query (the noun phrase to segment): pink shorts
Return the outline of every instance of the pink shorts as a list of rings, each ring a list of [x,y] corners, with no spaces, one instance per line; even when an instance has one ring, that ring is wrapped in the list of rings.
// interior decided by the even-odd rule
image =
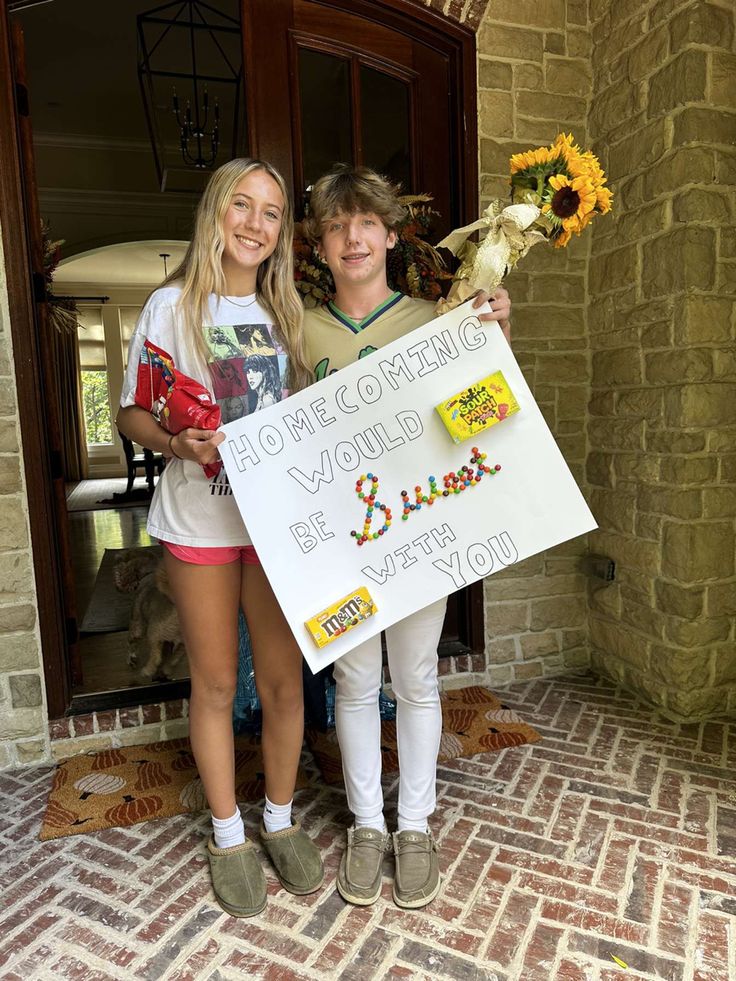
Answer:
[[[200,565],[223,565],[239,560],[244,565],[257,565],[261,564],[253,545],[220,547],[195,547],[179,545],[162,541],[161,544],[176,558],[186,563]]]

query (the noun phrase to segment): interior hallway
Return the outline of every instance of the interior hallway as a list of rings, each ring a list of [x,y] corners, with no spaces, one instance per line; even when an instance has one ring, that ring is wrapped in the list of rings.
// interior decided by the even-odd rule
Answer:
[[[268,909],[254,920],[231,919],[215,905],[208,882],[203,846],[209,818],[205,813],[42,843],[36,841],[52,771],[40,769],[0,773],[4,807],[0,818],[2,909],[0,916],[0,974],[5,981],[141,979],[352,979],[397,978],[508,981],[613,981],[617,979],[666,979],[670,981],[731,981],[736,978],[736,723],[679,724],[668,722],[607,682],[581,676],[519,683],[501,692],[505,702],[544,734],[540,743],[444,764],[439,772],[439,806],[432,823],[439,840],[444,882],[441,894],[425,911],[403,911],[392,905],[390,887],[391,860],[386,858],[383,897],[371,908],[348,907],[333,888],[347,815],[342,790],[320,784],[307,754],[304,762],[314,779],[297,797],[296,811],[325,852],[327,885],[313,896],[295,897],[280,890],[270,869]],[[255,834],[260,809],[245,810],[249,833]],[[395,777],[386,781],[390,821],[395,800]]]

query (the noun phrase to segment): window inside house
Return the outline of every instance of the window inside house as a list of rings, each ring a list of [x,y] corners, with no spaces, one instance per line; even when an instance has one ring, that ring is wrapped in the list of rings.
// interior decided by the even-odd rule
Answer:
[[[405,82],[386,73],[361,64],[360,73],[362,137],[364,160],[380,173],[389,175],[406,189],[410,188],[412,183],[411,164],[411,112],[409,87]]]
[[[120,334],[120,341],[122,349],[122,358],[123,372],[127,369],[128,348],[130,340],[135,330],[136,324],[141,310],[141,306],[119,306],[119,312]]]
[[[113,439],[104,327],[101,307],[91,306],[84,306],[79,309],[78,341],[79,345],[83,406],[86,441],[89,446],[112,443]]]

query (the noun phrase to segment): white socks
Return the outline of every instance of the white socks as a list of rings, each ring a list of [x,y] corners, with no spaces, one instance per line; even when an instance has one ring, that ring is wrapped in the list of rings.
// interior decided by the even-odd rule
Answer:
[[[387,828],[382,810],[376,814],[365,817],[359,817],[354,814],[354,826],[356,829],[361,828],[370,828],[376,830],[381,830],[386,834]]]
[[[289,801],[286,805],[273,804],[266,795],[263,817],[263,822],[266,832],[272,833],[287,829],[292,826],[291,818],[292,806],[293,801]]]
[[[414,831],[426,834],[430,831],[426,818],[417,820],[408,819],[403,817],[399,813],[397,823],[397,829],[399,832],[406,831]]]
[[[236,846],[246,841],[244,823],[240,812],[237,808],[235,814],[229,819],[219,819],[212,816],[214,843],[216,848],[227,848]],[[282,805],[275,804],[266,797],[263,819],[265,830],[270,833],[286,829],[291,827],[291,820],[292,802]]]
[[[243,820],[238,808],[235,813],[231,818],[221,819],[212,816],[214,840],[215,847],[220,848],[227,848],[236,846],[245,842],[245,832]]]

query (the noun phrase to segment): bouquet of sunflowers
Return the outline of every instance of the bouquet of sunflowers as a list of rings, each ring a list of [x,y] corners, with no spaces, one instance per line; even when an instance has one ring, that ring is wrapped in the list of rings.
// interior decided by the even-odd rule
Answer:
[[[542,208],[542,222],[549,232],[546,236],[557,248],[566,246],[573,233],[579,235],[596,214],[606,214],[611,210],[612,192],[605,186],[606,178],[596,156],[590,151],[583,152],[574,144],[572,134],[560,134],[552,145],[512,156],[510,160],[512,195],[514,202],[532,203]]]
[[[573,234],[580,235],[596,214],[605,214],[611,210],[612,192],[605,186],[606,178],[597,158],[589,151],[583,152],[574,142],[572,135],[560,134],[551,145],[513,155],[510,159],[512,205],[506,206],[497,201],[491,203],[476,222],[452,232],[437,246],[447,248],[461,260],[453,284],[440,312],[445,312],[481,290],[495,288],[531,247],[539,242],[548,241],[558,248],[566,246]],[[469,241],[469,236],[477,231],[487,231],[481,244]]]

